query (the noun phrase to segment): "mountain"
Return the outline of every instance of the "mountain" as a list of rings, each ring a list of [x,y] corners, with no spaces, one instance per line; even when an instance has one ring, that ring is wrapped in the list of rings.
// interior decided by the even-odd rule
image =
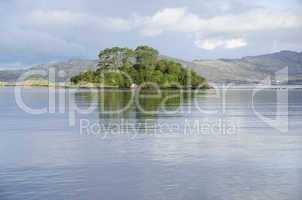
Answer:
[[[250,83],[259,82],[269,76],[273,77],[273,80],[278,81],[276,77],[274,78],[276,72],[288,67],[288,73],[289,83],[294,84],[302,83],[302,52],[284,51],[280,52],[257,56],[252,56],[244,57],[240,59],[228,59],[206,60],[196,60],[192,62],[196,65],[191,66],[194,70],[208,78],[208,80],[213,82],[246,83]]]
[[[259,83],[268,76],[272,76],[274,81],[279,82],[278,78],[274,78],[274,74],[288,66],[289,84],[302,84],[302,52],[284,51],[280,52],[257,56],[250,56],[237,59],[227,59],[205,60],[195,60],[191,62],[165,56],[161,56],[164,58],[168,58],[179,62],[185,66],[194,70],[199,74],[207,78],[210,82],[223,83],[235,83],[239,84],[250,83]],[[47,70],[51,68],[55,69],[56,72],[63,71],[67,74],[63,77],[59,78],[55,81],[68,81],[71,77],[76,75],[83,71],[90,69],[95,70],[98,62],[97,60],[74,59],[66,62],[58,62],[38,65],[27,70],[8,70],[0,71],[0,81],[11,82],[15,82],[21,74],[29,70]]]
[[[79,59],[73,59],[66,62],[56,62],[45,64],[40,64],[26,70],[6,70],[0,71],[0,81],[7,82],[16,82],[19,77],[24,73],[30,71],[37,70],[41,70],[46,71],[49,69],[55,69],[53,70],[57,73],[64,71],[65,73],[64,77],[58,76],[56,76],[56,81],[69,81],[71,77],[72,77],[79,74],[80,72],[91,69],[93,70],[96,69],[96,66],[98,62],[97,60]]]
[[[0,72],[0,83],[1,81],[4,82],[15,82],[21,75],[27,71],[28,70],[3,70],[1,71]]]

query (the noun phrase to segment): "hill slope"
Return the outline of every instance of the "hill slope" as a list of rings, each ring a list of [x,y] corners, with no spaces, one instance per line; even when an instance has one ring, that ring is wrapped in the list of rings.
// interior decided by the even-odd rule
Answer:
[[[196,65],[192,67],[193,69],[207,77],[210,81],[217,82],[249,83],[254,82],[258,82],[264,79],[269,76],[274,76],[275,73],[284,68],[288,66],[288,71],[290,83],[302,83],[302,53],[300,53],[289,51],[281,51],[281,52],[270,54],[265,55],[244,57],[240,59],[229,59],[207,60],[197,60],[193,61]]]
[[[98,62],[97,60],[76,59],[73,59],[66,62],[59,62],[44,64],[37,65],[27,70],[6,70],[0,71],[0,80],[6,82],[16,82],[19,77],[24,73],[27,71],[34,70],[46,70],[46,71],[51,68],[58,72],[64,71],[66,76],[62,77],[56,76],[57,78],[56,82],[57,81],[69,81],[71,77],[72,77],[79,74],[80,72],[91,69],[95,69]]]

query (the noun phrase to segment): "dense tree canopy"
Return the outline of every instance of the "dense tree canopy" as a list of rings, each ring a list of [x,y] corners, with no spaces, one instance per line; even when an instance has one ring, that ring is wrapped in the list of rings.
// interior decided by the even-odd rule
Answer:
[[[154,83],[163,88],[180,87],[189,87],[194,88],[198,87],[207,88],[208,86],[206,80],[202,77],[198,75],[193,71],[183,67],[181,64],[171,60],[165,59],[161,59],[157,50],[147,46],[138,46],[135,50],[124,48],[115,47],[110,49],[106,49],[100,52],[98,68],[96,71],[89,71],[83,72],[79,75],[72,78],[71,80],[73,84],[86,83],[92,83],[107,87],[129,88],[133,84],[139,85],[145,83]]]
[[[125,64],[133,62],[131,63],[134,63],[135,62],[134,57],[135,55],[133,50],[128,48],[125,48],[115,47],[114,48],[102,50],[99,54],[99,62],[98,66],[103,69],[118,69],[124,66]]]

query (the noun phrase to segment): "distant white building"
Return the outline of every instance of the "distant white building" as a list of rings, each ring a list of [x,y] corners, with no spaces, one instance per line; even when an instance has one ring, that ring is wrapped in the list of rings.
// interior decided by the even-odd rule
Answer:
[[[133,84],[135,83],[131,84],[130,88],[132,89],[136,89],[138,87],[137,84]]]

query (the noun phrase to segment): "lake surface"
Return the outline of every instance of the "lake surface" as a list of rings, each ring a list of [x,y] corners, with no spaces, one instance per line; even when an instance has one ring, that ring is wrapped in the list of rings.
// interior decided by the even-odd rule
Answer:
[[[37,115],[27,113],[18,106],[15,99],[14,88],[0,88],[0,200],[53,199],[59,200],[92,199],[121,199],[125,200],[148,199],[187,199],[220,200],[224,199],[253,200],[271,199],[278,200],[302,200],[302,90],[265,90],[254,95],[252,100],[252,90],[224,90],[218,95],[212,91],[202,92],[192,95],[165,91],[162,95],[144,94],[137,97],[135,103],[131,103],[131,95],[129,91],[54,90],[50,91],[52,97],[56,94],[53,102],[49,104],[49,93],[47,88],[32,88],[22,89],[22,98],[27,106],[36,109],[47,107],[48,113]],[[93,109],[89,114],[79,113],[79,109],[88,108],[90,105]],[[124,107],[129,103],[129,107],[120,113],[113,112]]]

